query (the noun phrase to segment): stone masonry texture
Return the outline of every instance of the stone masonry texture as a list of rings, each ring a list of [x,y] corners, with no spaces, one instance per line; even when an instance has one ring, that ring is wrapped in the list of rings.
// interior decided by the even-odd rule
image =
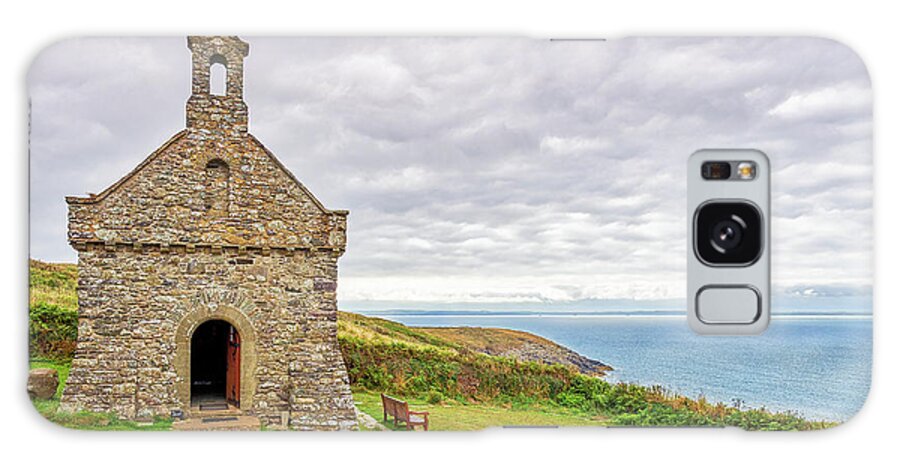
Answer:
[[[268,429],[336,430],[356,428],[357,420],[345,367],[337,343],[337,260],[345,251],[347,211],[326,209],[248,130],[248,111],[243,99],[243,63],[250,46],[236,37],[188,37],[188,46],[192,54],[192,93],[186,107],[186,126],[123,178],[98,195],[66,198],[69,208],[68,240],[78,252],[79,326],[77,348],[61,403],[62,409],[111,412],[124,419],[140,419],[177,413],[190,417],[190,351],[192,331],[207,320],[224,320],[234,326],[241,336],[240,412],[257,416]],[[225,65],[227,75],[225,95],[210,94],[210,66]]]

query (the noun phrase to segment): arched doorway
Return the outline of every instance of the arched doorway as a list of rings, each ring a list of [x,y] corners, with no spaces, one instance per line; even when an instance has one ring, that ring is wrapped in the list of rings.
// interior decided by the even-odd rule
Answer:
[[[255,327],[244,311],[253,312],[255,307],[252,301],[240,292],[221,292],[205,290],[186,302],[186,306],[179,308],[182,314],[175,332],[174,366],[177,380],[174,386],[178,400],[178,408],[189,416],[198,404],[194,404],[192,396],[192,342],[200,327],[209,321],[219,321],[234,326],[237,345],[236,357],[240,361],[236,363],[235,378],[235,401],[243,412],[251,412],[255,406],[255,395],[258,384],[257,371],[257,335]]]
[[[215,319],[200,324],[193,333],[191,340],[190,370],[191,374],[190,389],[191,406],[198,407],[202,410],[228,409],[229,404],[240,408],[241,374],[241,337],[237,329],[227,321]]]

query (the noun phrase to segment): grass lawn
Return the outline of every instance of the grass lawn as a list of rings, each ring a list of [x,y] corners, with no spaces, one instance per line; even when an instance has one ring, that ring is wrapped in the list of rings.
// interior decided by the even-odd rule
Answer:
[[[504,426],[606,426],[606,418],[590,415],[578,410],[558,406],[540,405],[521,406],[485,404],[463,404],[450,399],[441,404],[430,404],[422,400],[413,398],[400,398],[409,402],[411,410],[429,412],[429,429],[454,431],[469,430],[481,430],[486,428]],[[353,396],[358,408],[362,411],[370,415],[389,429],[394,429],[392,418],[386,423],[382,421],[383,415],[380,394],[364,391],[354,391]],[[406,430],[401,424],[400,429]]]
[[[86,412],[66,413],[58,410],[61,394],[69,373],[69,365],[46,360],[32,360],[29,368],[49,368],[56,369],[59,375],[60,383],[56,393],[50,400],[33,399],[32,403],[37,411],[48,420],[62,426],[69,428],[87,430],[170,430],[172,421],[168,419],[156,418],[152,423],[140,424],[135,422],[120,420],[111,414]]]

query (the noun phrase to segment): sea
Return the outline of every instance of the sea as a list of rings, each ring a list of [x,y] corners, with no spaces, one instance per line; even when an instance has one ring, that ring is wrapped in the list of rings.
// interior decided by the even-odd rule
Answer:
[[[870,315],[803,313],[773,316],[769,327],[762,335],[737,337],[700,336],[691,331],[683,313],[652,312],[554,313],[502,311],[442,311],[380,310],[357,312],[396,321],[409,326],[426,327],[460,326],[505,328],[526,331],[546,338],[586,356],[610,365],[615,369],[607,377],[609,381],[662,386],[673,392],[693,397],[703,396],[711,401],[754,407],[764,407],[771,411],[790,411],[812,420],[846,421],[862,408],[868,393],[872,366],[872,320]]]

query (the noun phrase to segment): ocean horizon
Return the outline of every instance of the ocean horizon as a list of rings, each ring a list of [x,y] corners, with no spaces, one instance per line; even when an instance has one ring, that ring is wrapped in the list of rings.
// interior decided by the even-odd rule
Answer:
[[[559,310],[542,311],[538,310],[440,310],[388,309],[382,310],[342,308],[343,310],[368,316],[379,317],[395,316],[402,317],[494,317],[498,316],[511,317],[667,317],[686,318],[685,310],[634,309],[622,310],[571,311]],[[850,311],[833,311],[829,310],[815,311],[804,310],[798,311],[773,311],[770,317],[774,319],[785,318],[857,318],[870,319],[874,316],[870,312]]]

